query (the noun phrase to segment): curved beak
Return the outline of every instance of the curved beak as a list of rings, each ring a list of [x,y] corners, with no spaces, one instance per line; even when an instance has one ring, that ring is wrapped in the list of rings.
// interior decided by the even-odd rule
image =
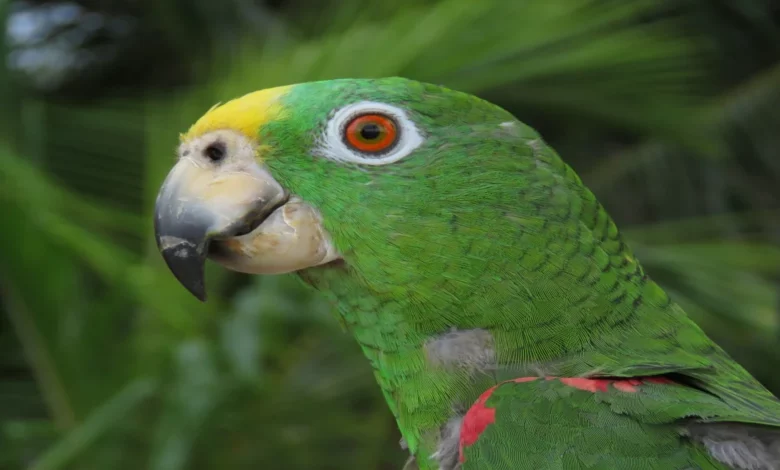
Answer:
[[[219,174],[213,168],[201,165],[189,158],[182,158],[172,169],[165,180],[157,198],[155,212],[155,235],[158,247],[166,263],[180,283],[199,299],[205,301],[206,297],[204,269],[212,240],[225,239],[249,233],[262,223],[273,211],[285,203],[289,197],[288,193],[271,175],[265,167],[257,164]]]

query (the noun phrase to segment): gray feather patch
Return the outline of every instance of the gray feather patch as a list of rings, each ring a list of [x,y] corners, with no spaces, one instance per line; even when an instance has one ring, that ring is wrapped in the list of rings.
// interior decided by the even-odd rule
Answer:
[[[689,425],[687,429],[691,439],[702,444],[712,457],[736,470],[780,470],[780,432],[757,426],[752,426],[733,423],[700,423]]]
[[[447,368],[464,368],[470,370],[488,371],[496,368],[494,341],[491,333],[483,329],[459,330],[452,331],[435,337],[425,343],[426,356],[432,365]]]

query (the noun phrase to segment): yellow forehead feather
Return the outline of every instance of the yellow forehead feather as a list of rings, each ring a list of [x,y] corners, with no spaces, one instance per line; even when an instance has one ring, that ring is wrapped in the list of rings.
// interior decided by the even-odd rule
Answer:
[[[256,138],[258,129],[265,124],[278,118],[283,110],[279,99],[291,89],[291,86],[283,86],[254,92],[228,102],[223,105],[215,105],[192,126],[187,133],[181,136],[181,140],[185,141],[212,131],[223,129],[231,129],[236,130],[251,138]]]

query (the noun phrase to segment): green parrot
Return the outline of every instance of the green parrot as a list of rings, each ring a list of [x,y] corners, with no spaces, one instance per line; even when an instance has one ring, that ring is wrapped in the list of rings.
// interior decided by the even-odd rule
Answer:
[[[481,470],[514,469],[780,469],[780,401],[708,338],[645,272],[605,210],[577,176],[532,128],[497,106],[467,94],[402,78],[315,81],[255,92],[211,109],[182,136],[177,158],[156,199],[155,228],[158,246],[173,274],[195,295],[205,301],[204,266],[207,257],[234,271],[258,274],[295,273],[333,304],[338,319],[355,338],[370,364],[411,456],[406,468]]]

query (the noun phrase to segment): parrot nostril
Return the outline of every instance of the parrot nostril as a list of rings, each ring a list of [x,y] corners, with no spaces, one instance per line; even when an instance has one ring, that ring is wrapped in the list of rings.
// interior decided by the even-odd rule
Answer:
[[[213,143],[206,147],[204,151],[204,155],[214,162],[219,162],[224,158],[226,153],[225,144],[219,141]]]

